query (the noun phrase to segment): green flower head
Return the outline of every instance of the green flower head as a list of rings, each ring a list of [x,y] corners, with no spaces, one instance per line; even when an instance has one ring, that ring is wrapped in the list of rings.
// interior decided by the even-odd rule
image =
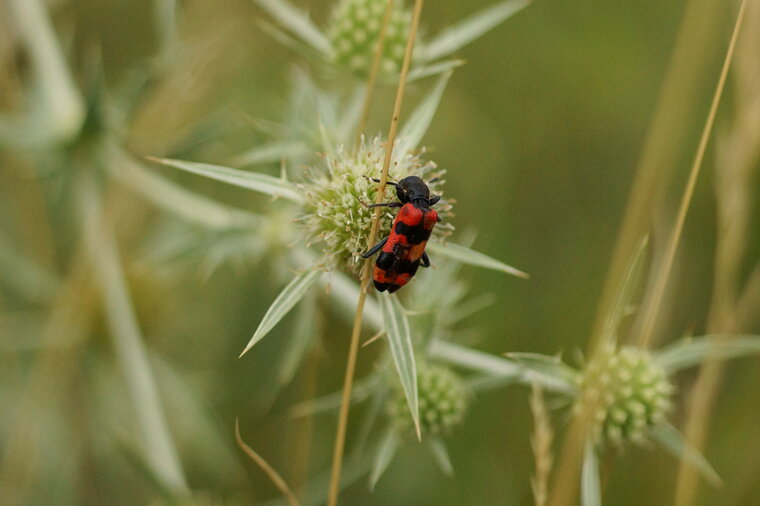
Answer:
[[[356,272],[360,267],[361,253],[369,247],[368,242],[374,211],[366,205],[375,202],[378,184],[368,178],[380,178],[385,154],[385,147],[379,136],[369,141],[363,140],[355,154],[340,146],[335,152],[324,155],[327,168],[326,172],[311,170],[311,181],[301,186],[306,196],[305,202],[306,214],[300,220],[305,226],[309,241],[321,245],[323,254],[322,262],[327,268],[343,267]],[[424,161],[417,153],[407,152],[399,153],[395,151],[389,170],[389,181],[396,181],[410,175],[416,175],[427,181],[443,174],[432,161]],[[384,208],[381,218],[378,239],[388,235],[394,216],[392,212]],[[433,238],[440,238],[450,234],[452,227],[446,224],[440,224],[434,229]],[[439,214],[446,218],[452,206],[444,201],[436,205]],[[394,189],[388,185],[385,192],[385,201],[396,200]],[[432,193],[440,196],[441,179],[429,185]]]
[[[349,69],[355,74],[362,77],[368,74],[372,63],[387,4],[387,0],[341,0],[334,9],[330,25],[327,32],[332,45],[335,63]],[[394,75],[400,71],[404,55],[412,16],[411,11],[405,8],[403,0],[395,0],[391,17],[387,29],[380,69],[381,75]]]
[[[466,414],[468,393],[461,378],[449,368],[441,365],[419,362],[417,366],[417,378],[418,384],[420,424],[423,432],[434,435],[445,435],[451,433],[454,428],[462,423]],[[400,433],[413,433],[414,428],[412,419],[406,398],[400,384],[394,386],[391,398],[388,404],[388,414]]]
[[[624,347],[618,350],[614,345],[610,345],[600,352],[596,358],[587,365],[581,381],[582,393],[576,408],[580,409],[582,403],[593,404],[595,409],[593,435],[597,442],[605,440],[617,445],[627,441],[640,442],[644,440],[647,430],[663,422],[671,406],[671,395],[674,389],[667,379],[664,369],[654,362],[651,356],[647,351],[631,347]]]

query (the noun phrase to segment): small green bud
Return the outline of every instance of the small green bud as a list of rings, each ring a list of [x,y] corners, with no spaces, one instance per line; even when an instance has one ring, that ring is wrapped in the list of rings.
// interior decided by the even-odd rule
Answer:
[[[364,77],[369,74],[387,3],[386,0],[341,0],[334,9],[330,25],[327,32],[333,47],[335,63],[348,69],[358,76]],[[400,71],[405,51],[407,38],[411,22],[411,11],[405,7],[403,0],[395,0],[391,17],[386,32],[386,36],[380,66],[380,74],[385,75],[394,75]]]
[[[417,374],[420,424],[423,432],[435,435],[446,435],[463,422],[467,409],[468,393],[460,377],[447,367],[430,363],[420,362],[417,366]],[[405,395],[400,385],[396,381],[388,407],[388,412],[391,419],[399,431],[407,434],[413,432],[414,428],[413,422]]]
[[[595,423],[593,430],[594,438],[599,442],[605,440],[619,445],[626,441],[640,442],[644,440],[647,430],[664,421],[671,404],[670,398],[674,388],[668,381],[664,370],[653,361],[649,353],[644,350],[631,347],[625,347],[619,350],[612,346],[607,346],[586,368],[581,382],[582,394],[579,401],[578,409],[583,405],[593,405],[595,411],[593,415]]]

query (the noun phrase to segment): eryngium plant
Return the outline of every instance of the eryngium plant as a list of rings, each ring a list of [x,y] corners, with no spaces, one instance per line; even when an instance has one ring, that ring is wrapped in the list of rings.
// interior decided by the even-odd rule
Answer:
[[[300,186],[305,196],[304,208],[307,213],[300,220],[306,228],[310,242],[315,242],[322,251],[322,264],[329,268],[341,267],[357,273],[361,265],[361,252],[365,251],[374,211],[366,205],[375,202],[378,184],[370,179],[379,177],[386,149],[379,135],[368,141],[362,139],[359,149],[352,153],[341,145],[335,152],[324,155],[327,171],[311,170],[311,181]],[[423,160],[417,152],[408,151],[395,154],[389,170],[389,181],[397,181],[406,176],[415,175],[427,181],[434,179],[429,185],[432,194],[441,195],[443,182],[440,178],[445,171],[438,171],[435,162]],[[445,222],[434,228],[433,241],[449,236],[453,227],[445,221],[447,216],[451,216],[451,204],[445,200],[436,205]],[[393,217],[393,211],[385,211],[380,221],[379,238],[389,235]],[[396,200],[394,192],[390,186],[385,196],[388,201]]]
[[[280,41],[295,49],[315,62],[361,77],[367,75],[372,64],[387,4],[387,0],[338,0],[325,30],[312,22],[307,13],[301,11],[285,0],[256,0],[257,4],[276,21],[277,25],[263,24]],[[528,5],[530,0],[506,0],[492,5],[447,27],[426,40],[417,40],[409,79],[413,80],[432,75],[444,73],[462,64],[460,60],[452,58],[453,54],[469,43],[478,38]],[[386,37],[379,70],[381,77],[386,77],[385,81],[392,82],[400,69],[410,25],[411,15],[403,0],[393,0],[393,10],[386,31]]]
[[[291,203],[294,214],[300,216],[291,226],[295,237],[306,237],[309,241],[295,242],[280,256],[296,273],[270,306],[241,355],[245,353],[264,337],[321,281],[340,302],[354,309],[359,288],[355,281],[359,255],[372,245],[367,244],[372,213],[365,206],[376,199],[377,184],[367,179],[379,176],[386,149],[380,137],[366,141],[353,153],[329,140],[336,138],[326,127],[331,123],[321,124],[320,133],[325,145],[324,165],[316,162],[307,172],[283,169],[279,177],[214,165],[176,160],[156,160],[173,167],[282,199]],[[426,178],[442,174],[433,163],[420,158],[426,151],[417,147],[433,118],[449,77],[448,73],[439,77],[429,92],[419,103],[400,130],[395,142],[390,172],[391,178],[398,179],[412,174]],[[382,326],[391,344],[392,356],[413,417],[417,421],[418,403],[412,337],[404,308],[396,297],[372,297],[367,304],[367,320],[375,320]],[[428,247],[432,258],[449,257],[459,262],[488,268],[523,277],[527,275],[499,261],[465,247],[450,243],[442,244],[439,239],[451,230],[450,223],[440,223]],[[336,118],[344,117],[341,101],[324,100],[320,115]],[[298,360],[309,347],[301,340],[293,340],[294,353],[287,353]],[[389,231],[393,215],[385,214],[382,220],[381,234]],[[440,201],[437,208],[444,218],[450,217],[449,204]],[[442,182],[428,180],[434,193],[440,194]],[[259,226],[246,232],[259,237],[267,227]],[[299,183],[288,180],[287,173],[301,176]],[[348,270],[355,280],[347,279],[339,270]],[[388,191],[388,200],[395,200],[392,192]],[[282,237],[292,236],[283,231]],[[267,220],[266,212],[261,218]]]
[[[387,0],[342,0],[335,6],[327,32],[333,49],[333,60],[336,65],[347,68],[356,75],[364,77],[369,73],[387,5]],[[398,0],[393,3],[391,15],[385,34],[385,40],[379,70],[381,74],[390,76],[398,73],[401,67],[411,20],[411,11],[405,7],[403,1]]]
[[[436,435],[448,435],[463,422],[467,409],[467,391],[461,378],[452,370],[446,366],[419,361],[417,365],[417,377],[419,397],[419,410],[420,422],[423,434]],[[393,388],[390,401],[387,406],[388,414],[394,424],[402,435],[413,434],[414,430],[407,401],[399,384]]]
[[[599,352],[584,370],[580,386],[582,393],[576,406],[577,411],[584,409],[584,404],[594,406],[595,412],[592,417],[593,429],[593,437],[596,442],[608,441],[614,444],[619,445],[626,441],[642,442],[650,429],[665,422],[666,416],[671,406],[672,384],[668,381],[664,368],[652,359],[651,355],[646,351],[632,347],[617,349],[612,344]]]

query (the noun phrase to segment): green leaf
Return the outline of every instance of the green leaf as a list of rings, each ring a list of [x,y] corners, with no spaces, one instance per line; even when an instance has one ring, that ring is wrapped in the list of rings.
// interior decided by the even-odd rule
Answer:
[[[149,360],[155,371],[167,412],[167,418],[177,438],[177,445],[184,451],[204,455],[202,462],[198,462],[194,468],[211,473],[223,468],[229,480],[245,479],[245,474],[236,450],[229,439],[229,428],[222,424],[207,400],[194,382],[198,377],[191,371],[179,371],[169,362],[156,353],[152,353]]]
[[[452,59],[433,63],[415,66],[409,73],[407,80],[409,82],[422,79],[428,77],[442,74],[453,71],[454,69],[464,65],[466,61],[459,59]]]
[[[687,443],[683,436],[676,428],[669,424],[662,424],[651,429],[650,435],[672,454],[679,459],[683,459],[693,465],[703,477],[704,477],[714,486],[722,486],[722,481],[718,474],[703,455],[694,447]]]
[[[332,300],[337,302],[341,310],[340,314],[345,317],[347,322],[351,323],[354,319],[359,292],[359,286],[355,279],[337,271],[332,271],[322,279]],[[382,309],[374,297],[367,297],[365,303],[363,322],[369,324],[376,332],[384,329]],[[319,261],[319,257],[312,251],[306,248],[293,248],[293,257],[300,265],[310,265]]]
[[[474,374],[465,379],[465,385],[469,391],[476,393],[502,388],[515,383],[515,379],[505,376],[497,376],[490,374]]]
[[[443,440],[437,437],[432,437],[427,439],[428,446],[439,467],[443,473],[449,476],[454,475],[454,470],[448,452],[447,448]]]
[[[206,197],[188,190],[161,175],[155,174],[146,169],[119,148],[109,149],[109,155],[112,167],[111,173],[123,183],[157,206],[183,219],[215,229],[226,229],[232,227],[253,227],[261,224],[261,216],[238,209],[231,208]]]
[[[421,141],[431,122],[434,116],[452,72],[447,72],[439,78],[433,88],[413,112],[405,123],[398,136],[398,142],[396,146],[397,152],[401,154],[405,153],[416,148]]]
[[[640,242],[630,262],[622,279],[620,289],[616,296],[609,313],[605,319],[603,334],[604,339],[610,339],[616,335],[619,325],[626,313],[626,308],[630,306],[632,302],[634,293],[637,287],[644,269],[648,239],[646,235]]]
[[[513,361],[497,356],[438,339],[432,339],[427,353],[432,357],[458,367],[481,372],[497,376],[512,378],[516,381],[520,380],[524,374],[524,368]]]
[[[443,256],[462,263],[499,271],[525,279],[529,279],[529,275],[517,269],[490,257],[466,247],[449,242],[445,244],[431,243],[427,245],[428,250],[437,255]]]
[[[420,437],[417,379],[415,360],[409,323],[403,308],[395,296],[384,293],[379,296],[385,318],[387,339],[400,381],[405,394],[416,429],[418,437]]]
[[[275,178],[271,176],[214,165],[176,160],[155,158],[149,157],[153,161],[188,172],[200,175],[236,186],[271,195],[288,199],[298,203],[302,202],[303,197],[298,189],[294,184],[279,178]]]
[[[14,246],[4,235],[0,234],[0,283],[5,284],[13,290],[15,294],[30,301],[47,303],[53,299],[59,287],[59,281],[54,273],[34,261],[29,254],[21,251]]]
[[[384,435],[379,444],[374,459],[369,482],[370,489],[373,490],[377,482],[387,468],[394,456],[400,443],[400,439],[398,434],[393,428],[389,428]]]
[[[68,141],[78,133],[84,123],[86,114],[86,105],[70,71],[63,47],[55,31],[46,3],[41,0],[9,0],[4,14],[10,19],[8,20],[19,40],[27,49],[29,60],[29,66],[33,72],[32,93],[25,101],[31,106],[26,116],[9,118],[0,115],[0,142],[14,143],[28,148],[49,146],[58,143]]]
[[[528,374],[527,380],[532,382],[536,381],[541,385],[554,384],[553,390],[558,390],[570,393],[576,392],[580,374],[576,370],[562,362],[559,356],[550,356],[533,353],[507,353],[507,358],[514,360],[529,370],[533,374]]]
[[[305,295],[311,286],[315,284],[321,273],[318,269],[312,268],[297,275],[283,290],[277,297],[267,311],[250,341],[240,355],[241,357],[259,341],[268,334],[271,330]]]
[[[760,353],[760,336],[754,335],[708,335],[695,338],[685,338],[670,344],[658,351],[654,356],[654,360],[669,373],[697,365],[708,359],[725,360]]]
[[[308,44],[323,55],[328,56],[332,53],[332,47],[328,39],[311,20],[306,13],[298,9],[285,0],[255,0],[257,4],[265,10],[285,28]]]
[[[272,24],[263,20],[259,20],[257,24],[262,30],[284,46],[300,54],[306,58],[317,62],[323,59],[324,55],[320,51],[316,50],[310,45],[299,40]]]
[[[340,408],[343,394],[342,390],[316,398],[306,400],[295,405],[290,409],[290,413],[293,418],[299,418],[322,413]],[[351,394],[351,402],[354,403],[360,402],[370,397],[371,394],[376,391],[381,381],[381,377],[377,374],[369,374],[369,375],[354,382]]]
[[[443,30],[434,38],[427,43],[422,52],[423,58],[429,61],[446,56],[457,50],[481,36],[529,4],[529,0],[508,0],[493,5],[482,10]]]
[[[588,441],[585,446],[584,460],[583,461],[581,483],[581,506],[601,506],[601,491],[599,475],[599,467],[598,458],[592,442]]]
[[[293,379],[300,364],[310,349],[312,344],[316,338],[316,331],[317,325],[314,323],[318,317],[314,297],[310,296],[305,298],[298,309],[298,314],[296,315],[294,328],[283,355],[282,361],[278,368],[277,375],[277,379],[280,386],[285,386]]]
[[[255,147],[241,154],[234,158],[233,163],[237,167],[279,162],[284,159],[302,156],[310,151],[302,142],[292,141],[283,141],[281,142],[273,142]]]
[[[179,495],[185,495],[189,490],[165,415],[159,391],[130,294],[113,230],[103,218],[101,196],[96,182],[88,178],[81,181],[78,189],[79,205],[84,231],[85,243],[95,278],[101,290],[105,315],[114,350],[131,398],[145,458],[156,477],[166,488]]]

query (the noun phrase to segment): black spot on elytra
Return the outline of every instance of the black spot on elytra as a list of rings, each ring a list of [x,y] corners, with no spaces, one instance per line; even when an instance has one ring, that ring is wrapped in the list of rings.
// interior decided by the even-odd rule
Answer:
[[[411,226],[399,220],[397,221],[394,229],[397,234],[406,236],[408,244],[413,245],[418,244],[429,239],[432,230],[426,230],[422,224]]]
[[[390,269],[396,261],[396,257],[393,253],[385,252],[381,252],[376,261],[376,266],[381,269],[386,270]]]

